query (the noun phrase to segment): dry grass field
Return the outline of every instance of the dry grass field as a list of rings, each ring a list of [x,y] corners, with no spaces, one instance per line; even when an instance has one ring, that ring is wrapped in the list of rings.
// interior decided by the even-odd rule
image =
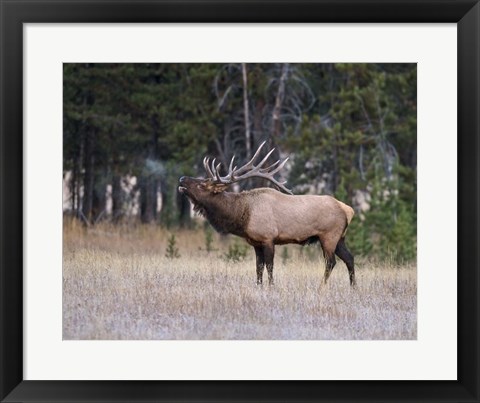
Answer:
[[[414,265],[399,267],[389,264],[357,259],[357,290],[350,290],[346,266],[339,259],[327,286],[321,286],[324,266],[316,245],[306,247],[288,246],[289,259],[282,259],[283,247],[277,247],[274,272],[275,286],[256,286],[254,249],[249,247],[245,260],[238,263],[227,262],[222,256],[228,249],[228,245],[239,238],[230,237],[222,239],[214,233],[214,246],[218,251],[205,252],[205,235],[202,230],[175,232],[180,257],[171,259],[165,257],[169,233],[155,226],[114,227],[104,224],[88,230],[73,221],[65,220],[63,262],[63,339],[122,339],[126,340],[213,339],[259,340],[266,339],[316,339],[344,340],[417,339],[416,269]]]

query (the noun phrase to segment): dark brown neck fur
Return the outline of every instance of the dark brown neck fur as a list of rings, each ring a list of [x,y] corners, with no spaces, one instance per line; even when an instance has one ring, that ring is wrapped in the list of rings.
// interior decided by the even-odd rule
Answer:
[[[240,236],[244,236],[246,227],[249,219],[249,210],[244,198],[239,197],[237,193],[223,192],[212,196],[205,200],[199,200],[194,202],[195,210],[202,214],[219,233],[231,233]]]

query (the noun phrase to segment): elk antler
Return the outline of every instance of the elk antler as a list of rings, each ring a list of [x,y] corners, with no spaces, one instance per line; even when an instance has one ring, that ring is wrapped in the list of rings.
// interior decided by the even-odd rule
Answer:
[[[263,167],[272,153],[273,153],[274,149],[270,150],[264,158],[255,166],[254,163],[266,141],[264,141],[258,148],[253,157],[246,164],[239,168],[233,166],[235,156],[233,156],[230,162],[227,175],[222,177],[219,173],[220,162],[215,166],[215,159],[212,161],[211,166],[208,158],[204,158],[203,163],[208,176],[211,179],[215,182],[225,184],[229,184],[241,181],[250,178],[257,177],[269,180],[286,193],[293,194],[293,193],[283,185],[287,182],[279,182],[272,176],[280,171],[288,160],[288,158],[282,161],[279,160],[267,167]]]

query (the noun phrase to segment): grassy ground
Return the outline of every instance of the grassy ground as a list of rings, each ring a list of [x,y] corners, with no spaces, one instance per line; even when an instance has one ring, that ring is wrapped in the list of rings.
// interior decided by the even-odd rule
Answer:
[[[236,237],[221,239],[217,234],[213,235],[215,251],[205,252],[205,233],[201,231],[176,232],[176,246],[181,257],[170,259],[165,256],[170,233],[154,226],[120,227],[100,226],[93,229],[85,229],[75,222],[66,221],[64,229],[63,278],[63,339],[70,339],[338,339],[417,339],[416,269],[413,265],[400,267],[388,264],[357,259],[357,290],[350,290],[346,266],[339,260],[326,287],[320,286],[324,268],[317,246],[301,247],[287,245],[288,257],[285,257],[284,247],[277,247],[274,272],[275,286],[256,287],[255,262],[253,248],[248,247],[246,259],[236,264],[226,261],[224,256],[233,242],[239,242]]]

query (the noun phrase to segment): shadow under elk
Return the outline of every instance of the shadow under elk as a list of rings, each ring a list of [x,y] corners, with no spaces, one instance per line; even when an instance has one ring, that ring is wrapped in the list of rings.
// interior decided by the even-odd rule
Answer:
[[[226,177],[219,174],[220,164],[215,165],[215,158],[211,163],[207,157],[202,161],[207,174],[207,178],[195,178],[182,176],[179,180],[179,192],[185,194],[192,203],[195,211],[203,215],[219,233],[229,233],[242,237],[255,249],[256,261],[257,284],[262,284],[264,266],[268,271],[269,284],[273,285],[273,273],[275,245],[294,243],[302,245],[319,241],[322,248],[326,264],[323,281],[326,283],[336,263],[335,255],[345,262],[348,269],[350,285],[355,287],[354,258],[345,245],[346,230],[354,215],[353,208],[330,196],[324,195],[293,195],[291,191],[284,186],[285,182],[280,183],[273,176],[281,170],[288,159],[280,160],[269,166],[265,167],[266,162],[274,150],[272,149],[256,166],[254,163],[265,143],[264,141],[259,147],[250,161],[239,168],[233,166],[235,156],[231,160]],[[272,188],[258,188],[238,193],[226,191],[227,187],[234,183],[254,177],[266,179],[274,184],[285,193],[280,192]]]

